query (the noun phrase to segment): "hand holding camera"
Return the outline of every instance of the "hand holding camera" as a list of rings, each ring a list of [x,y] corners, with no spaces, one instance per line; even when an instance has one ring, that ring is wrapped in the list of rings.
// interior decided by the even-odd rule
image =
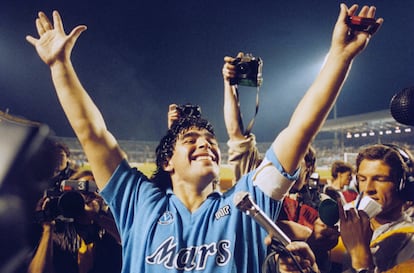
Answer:
[[[61,181],[60,188],[47,189],[44,194],[45,197],[42,200],[41,209],[36,211],[35,220],[40,223],[43,222],[49,222],[57,220],[62,221],[73,221],[73,219],[81,215],[85,212],[85,203],[88,203],[87,196],[92,194],[94,197],[98,190],[95,181],[66,180]]]
[[[263,62],[260,57],[255,57],[250,54],[242,55],[244,54],[239,54],[238,57],[231,64],[235,66],[235,76],[230,79],[230,85],[234,85],[238,84],[239,85],[255,87],[261,86],[263,81],[262,72]]]
[[[349,16],[347,19],[347,23],[351,30],[356,31],[362,31],[368,33],[372,35],[376,32],[380,25],[380,24],[376,22],[376,20],[377,19],[358,16]]]

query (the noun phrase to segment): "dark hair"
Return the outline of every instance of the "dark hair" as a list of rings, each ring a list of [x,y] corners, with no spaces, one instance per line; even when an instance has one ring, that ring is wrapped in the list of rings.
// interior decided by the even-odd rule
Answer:
[[[360,165],[363,160],[380,160],[384,162],[390,167],[390,172],[391,178],[393,182],[398,183],[403,179],[407,170],[407,167],[398,151],[388,146],[380,144],[374,144],[376,145],[371,145],[360,150],[357,156],[356,161],[356,169],[358,173]]]
[[[315,171],[316,163],[316,154],[315,149],[311,146],[309,146],[308,150],[304,157],[305,162],[306,166],[306,167],[310,173],[313,173]]]
[[[172,186],[171,183],[172,183],[171,178],[169,172],[164,171],[164,166],[172,156],[178,136],[191,128],[205,129],[215,136],[214,129],[212,125],[205,119],[198,117],[192,116],[188,116],[179,119],[173,123],[171,127],[167,132],[165,136],[161,139],[156,149],[156,169],[151,178],[152,181],[157,184],[160,188],[165,189]]]
[[[339,160],[332,162],[331,170],[331,174],[334,179],[336,179],[337,178],[339,173],[351,172],[352,174],[353,170],[353,166],[350,164],[346,162]]]

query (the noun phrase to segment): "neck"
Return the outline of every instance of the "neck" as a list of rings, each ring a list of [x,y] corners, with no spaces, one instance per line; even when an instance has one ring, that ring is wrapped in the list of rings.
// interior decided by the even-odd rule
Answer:
[[[191,213],[198,209],[201,205],[206,199],[209,194],[213,192],[213,184],[211,181],[209,184],[202,188],[195,186],[197,185],[183,183],[179,184],[174,184],[173,189],[174,193],[187,208]]]
[[[382,225],[393,222],[399,219],[402,215],[402,208],[399,206],[387,212],[383,213],[383,212],[371,219],[371,223],[373,228],[373,230],[375,230]]]

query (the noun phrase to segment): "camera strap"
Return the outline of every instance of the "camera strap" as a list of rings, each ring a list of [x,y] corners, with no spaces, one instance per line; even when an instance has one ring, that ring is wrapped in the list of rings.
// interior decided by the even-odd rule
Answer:
[[[240,129],[243,133],[244,136],[248,136],[250,134],[255,121],[255,116],[256,118],[259,108],[259,94],[260,88],[261,87],[257,86],[256,95],[256,100],[255,111],[254,115],[250,121],[245,131],[244,128],[240,108],[239,93],[237,85],[235,87],[235,93],[238,105],[239,111],[239,125]]]

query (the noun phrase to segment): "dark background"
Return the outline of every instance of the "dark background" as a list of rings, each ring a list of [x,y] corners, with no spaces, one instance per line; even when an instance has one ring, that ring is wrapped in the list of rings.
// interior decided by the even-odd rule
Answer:
[[[295,106],[315,77],[329,48],[332,30],[339,11],[339,1],[327,0],[278,1],[274,0],[184,0],[119,1],[3,0],[0,5],[0,110],[48,124],[58,136],[74,136],[72,131],[57,101],[51,81],[49,69],[39,58],[33,47],[25,41],[25,35],[30,34],[37,38],[34,21],[40,9],[50,15],[53,9],[60,10],[67,33],[78,24],[85,24],[89,28],[79,38],[72,55],[73,62],[82,82],[103,113],[109,128],[119,140],[158,140],[165,132],[168,105],[173,102],[181,104],[189,102],[201,105],[203,114],[215,125],[220,141],[227,141],[223,119],[223,87],[221,71],[224,55],[234,56],[240,51],[249,52],[264,59],[263,75],[264,82],[260,92],[260,109],[253,129],[259,142],[270,141],[286,125]],[[371,41],[367,49],[357,58],[337,104],[338,117],[367,112],[387,109],[392,95],[406,87],[414,85],[414,1],[408,0],[395,1],[384,0],[359,2],[377,6],[377,15],[385,19],[382,28]],[[256,88],[240,87],[240,92],[245,125],[252,119],[255,106]],[[345,1],[348,6],[355,2]]]

